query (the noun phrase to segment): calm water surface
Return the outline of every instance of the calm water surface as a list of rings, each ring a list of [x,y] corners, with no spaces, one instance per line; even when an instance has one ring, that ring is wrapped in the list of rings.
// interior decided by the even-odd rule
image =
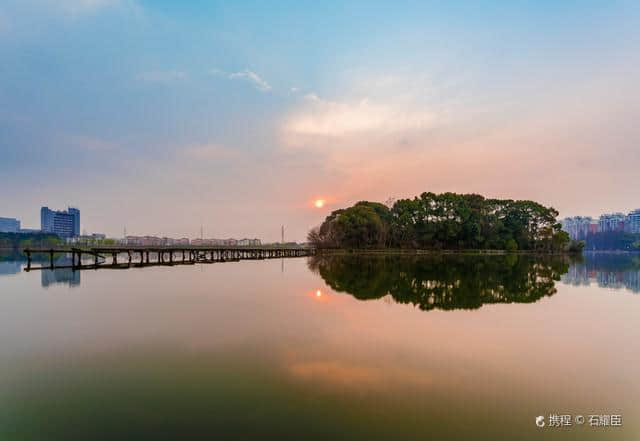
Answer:
[[[0,261],[0,440],[253,440],[257,439],[334,440],[640,440],[640,258],[629,255],[586,255],[582,261],[505,256],[393,257],[335,257],[256,261],[189,266],[91,270],[22,271],[20,261]],[[622,427],[535,427],[535,416],[622,414]]]

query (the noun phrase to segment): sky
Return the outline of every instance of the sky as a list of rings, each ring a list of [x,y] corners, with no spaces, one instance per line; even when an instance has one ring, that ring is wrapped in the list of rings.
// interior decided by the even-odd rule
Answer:
[[[125,227],[128,234],[179,237],[210,237],[257,237],[267,241],[280,240],[280,226],[284,224],[286,240],[300,240],[332,210],[363,200],[383,201],[415,196],[425,191],[477,193],[496,198],[531,199],[560,210],[561,217],[630,210],[640,207],[640,6],[637,1],[350,1],[297,2],[126,0],[2,0],[0,10],[0,216],[20,218],[25,228],[39,228],[39,207],[80,207],[83,230],[122,237]],[[319,198],[328,202],[319,209],[313,203]]]

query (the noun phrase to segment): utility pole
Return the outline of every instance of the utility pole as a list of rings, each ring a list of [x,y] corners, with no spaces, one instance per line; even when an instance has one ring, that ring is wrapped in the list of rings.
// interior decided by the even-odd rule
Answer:
[[[201,224],[200,232],[201,236],[201,241],[203,238],[203,227]]]
[[[284,234],[285,228],[283,224],[281,227],[281,243],[284,244],[284,236],[285,232]]]

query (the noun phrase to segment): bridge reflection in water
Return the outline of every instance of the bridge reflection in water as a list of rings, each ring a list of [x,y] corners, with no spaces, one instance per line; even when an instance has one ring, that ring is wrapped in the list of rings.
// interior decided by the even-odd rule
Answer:
[[[476,309],[485,304],[500,303],[533,303],[546,296],[550,296],[556,293],[555,285],[569,269],[570,261],[564,257],[544,257],[524,255],[487,255],[371,256],[352,255],[318,256],[309,259],[309,268],[319,274],[334,291],[348,293],[361,300],[376,299],[389,296],[398,303],[412,304],[425,311],[433,310]]]

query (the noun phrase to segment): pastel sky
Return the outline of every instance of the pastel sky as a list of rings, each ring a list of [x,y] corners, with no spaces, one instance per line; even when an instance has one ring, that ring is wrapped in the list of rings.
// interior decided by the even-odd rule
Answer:
[[[19,217],[25,227],[39,227],[39,206],[81,208],[83,230],[121,236],[125,225],[129,234],[198,237],[201,224],[207,237],[259,237],[265,240],[278,240],[283,223],[289,240],[300,240],[333,209],[364,199],[382,201],[433,191],[476,192],[492,197],[536,200],[559,209],[562,216],[631,210],[640,206],[640,4],[636,1],[353,1],[289,2],[129,0],[3,0],[0,4],[0,216]],[[323,197],[329,203],[319,210],[311,202]]]

